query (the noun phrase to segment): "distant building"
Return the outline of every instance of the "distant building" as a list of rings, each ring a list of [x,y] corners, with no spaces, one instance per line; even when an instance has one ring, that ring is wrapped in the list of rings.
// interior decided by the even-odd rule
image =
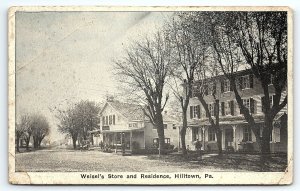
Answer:
[[[212,79],[207,79],[205,83],[207,87],[205,93],[204,99],[208,105],[211,114],[214,119],[215,111],[214,99],[212,95],[214,91],[220,104],[219,114],[220,118],[220,127],[222,131],[222,144],[223,150],[230,149],[237,151],[247,148],[249,150],[258,151],[258,145],[255,136],[241,113],[228,79],[224,76],[218,76]],[[193,95],[190,100],[188,118],[188,128],[186,138],[186,143],[191,149],[195,149],[193,142],[197,139],[202,142],[202,149],[207,150],[217,150],[217,139],[208,119],[205,111],[201,103],[196,97],[198,85],[196,81],[193,88]],[[237,86],[245,106],[249,109],[256,122],[261,125],[261,135],[264,122],[264,116],[262,102],[264,95],[260,82],[247,70],[237,73],[236,76]],[[270,144],[272,152],[287,152],[287,107],[284,107],[276,116],[274,122],[274,127],[272,132]],[[269,88],[271,105],[273,102],[274,88],[272,83],[272,79],[270,76]],[[287,92],[283,92],[281,99],[282,102]]]
[[[100,113],[100,117],[101,125],[100,132],[99,141],[103,141],[104,144],[118,146],[124,143],[126,145],[126,149],[132,150],[133,146],[143,149],[151,148],[158,144],[158,140],[157,129],[154,127],[144,114],[142,106],[134,104],[124,103],[116,100],[110,99],[106,103]],[[174,117],[169,116],[165,113],[163,114],[164,119],[165,143],[178,147],[179,141],[179,134],[178,123]]]

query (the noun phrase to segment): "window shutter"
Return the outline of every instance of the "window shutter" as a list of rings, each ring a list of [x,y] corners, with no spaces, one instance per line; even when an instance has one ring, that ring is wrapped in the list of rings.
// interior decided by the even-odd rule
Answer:
[[[250,74],[249,77],[249,82],[250,80],[249,84],[250,82],[250,88],[253,88],[253,74]]]
[[[233,86],[231,82],[231,80],[229,83],[230,87],[230,91],[233,91]]]
[[[243,77],[239,77],[238,79],[239,87],[240,90],[244,89],[243,84]]]
[[[103,115],[102,120],[102,124],[104,127],[105,123],[105,117]]]
[[[234,100],[230,101],[230,107],[231,115],[234,116],[235,115],[234,108],[234,101],[232,101]]]
[[[225,116],[225,103],[223,102],[221,102],[221,110],[222,116]]]
[[[216,94],[216,82],[214,82],[213,85],[213,94]]]
[[[200,105],[197,105],[197,118],[200,119]]]
[[[264,99],[265,101],[264,97],[265,99],[264,95],[262,98],[261,96],[261,104],[262,112],[265,112],[265,105],[264,107],[265,102]]]
[[[113,115],[113,125],[115,125],[115,115]]]
[[[194,118],[193,117],[193,106],[190,106],[190,119]]]
[[[221,93],[225,92],[224,91],[224,81],[222,79],[221,84]]]
[[[205,95],[208,95],[208,85],[206,85],[204,86],[205,90]]]
[[[242,111],[240,107],[240,114],[242,114]],[[243,100],[242,98],[242,102],[245,102]]]
[[[217,114],[217,103],[215,103],[213,104],[214,108],[213,107],[214,116],[218,115]]]
[[[267,84],[270,85],[271,83],[271,74],[268,73],[266,74],[267,78],[266,76],[267,82]]]
[[[254,106],[254,99],[252,98],[250,98],[250,111],[253,115],[255,111]]]

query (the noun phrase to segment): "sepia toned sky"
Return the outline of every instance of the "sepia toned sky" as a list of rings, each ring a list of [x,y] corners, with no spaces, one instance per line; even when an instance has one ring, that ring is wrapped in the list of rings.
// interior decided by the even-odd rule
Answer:
[[[139,38],[143,35],[153,32],[162,25],[172,13],[150,12],[36,12],[16,12],[16,104],[17,120],[23,113],[41,113],[47,117],[51,125],[51,140],[59,139],[63,137],[58,134],[55,119],[52,110],[56,108],[64,109],[66,106],[82,99],[100,102],[105,101],[106,94],[113,94],[118,97],[121,96],[118,90],[118,85],[113,75],[112,60],[122,56],[122,50],[133,40]]]

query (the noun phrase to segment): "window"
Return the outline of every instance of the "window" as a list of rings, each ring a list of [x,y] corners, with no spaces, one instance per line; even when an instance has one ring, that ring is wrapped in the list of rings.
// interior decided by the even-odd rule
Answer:
[[[265,110],[265,97],[263,97],[265,96],[261,97],[262,111],[263,113]],[[270,96],[269,95],[270,107],[271,108],[272,108],[274,103],[274,95]]]
[[[174,123],[173,125],[173,129],[176,129],[176,125]]]
[[[268,85],[273,85],[274,79],[274,75],[270,74],[266,74],[268,75]]]
[[[237,85],[238,88],[241,89],[246,89],[253,88],[253,76],[251,73],[250,75],[240,76],[237,81],[238,84]]]
[[[164,129],[167,129],[167,124],[162,125],[164,126]]]
[[[271,109],[273,107],[273,103],[274,99],[273,96],[269,96],[270,106]]]
[[[193,86],[192,91],[192,97],[197,97],[198,95],[199,93],[200,95],[200,87],[198,86]]]
[[[228,79],[226,80],[224,80],[223,84],[224,82],[224,92],[230,92],[231,91],[230,82]]]
[[[195,141],[196,141],[196,140],[199,136],[198,132],[199,134],[199,129],[197,128],[192,128],[192,140]]]
[[[196,105],[198,106],[190,106],[190,117],[191,119],[196,118],[198,118],[199,120],[200,116],[200,105]]]
[[[215,141],[215,133],[214,129],[210,128],[208,130],[208,141]]]
[[[170,138],[165,138],[165,144],[170,144]]]
[[[108,125],[108,116],[106,116],[106,125]]]
[[[229,102],[225,102],[225,115],[233,115],[231,114],[235,111],[232,110],[235,109],[231,107],[233,106],[233,101],[227,101]]]
[[[210,83],[207,89],[208,89],[208,94],[211,95],[215,94],[216,92],[216,83]]]
[[[247,99],[242,99],[243,101],[243,105],[248,109],[250,113],[254,114],[255,112],[256,103],[254,99],[253,98],[249,98]],[[240,113],[242,114],[241,111]]]
[[[243,104],[250,112],[250,99],[243,99]]]
[[[104,127],[105,123],[105,117],[103,115],[102,120],[102,124]]]
[[[243,138],[243,142],[250,141],[252,141],[252,137],[251,128],[248,126],[244,128]]]
[[[112,117],[113,116],[109,115],[109,125],[113,124],[112,123]]]

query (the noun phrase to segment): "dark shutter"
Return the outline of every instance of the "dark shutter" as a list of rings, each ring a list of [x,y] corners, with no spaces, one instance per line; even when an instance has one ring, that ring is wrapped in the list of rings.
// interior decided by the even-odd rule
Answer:
[[[206,111],[205,114],[206,112],[206,117],[208,117],[208,113]],[[207,104],[207,107],[209,107],[209,104]]]
[[[240,114],[242,114],[242,111],[240,106]],[[242,101],[244,104],[243,98]]]
[[[266,74],[267,78],[266,76],[267,82],[267,84],[270,85],[271,83],[271,74],[268,73]]]
[[[225,103],[223,102],[221,102],[221,110],[222,116],[225,116]]]
[[[225,92],[224,91],[224,81],[222,79],[221,84],[221,93]]]
[[[190,106],[190,119],[194,118],[193,117],[193,106]]]
[[[239,88],[240,90],[244,89],[243,82],[243,77],[241,76],[242,77],[238,77]]]
[[[200,105],[197,105],[197,118],[200,119]]]
[[[230,80],[230,91],[233,91],[233,86]]]
[[[234,101],[232,101],[234,100],[230,101],[230,107],[231,115],[234,116],[234,112],[235,114],[234,109]]]
[[[265,97],[264,97],[265,96],[261,97],[261,104],[262,112],[266,111],[265,110],[265,105],[264,107],[265,103],[264,99],[265,100],[264,98],[265,98]]]
[[[213,94],[216,94],[216,82],[214,82],[213,85]]]
[[[105,123],[105,117],[103,115],[102,120],[102,124],[104,127]]]
[[[250,88],[253,88],[253,74],[250,74],[249,77]]]
[[[113,125],[115,125],[115,115],[113,115]]]
[[[250,111],[253,115],[255,111],[254,106],[254,99],[252,98],[250,98]]]

